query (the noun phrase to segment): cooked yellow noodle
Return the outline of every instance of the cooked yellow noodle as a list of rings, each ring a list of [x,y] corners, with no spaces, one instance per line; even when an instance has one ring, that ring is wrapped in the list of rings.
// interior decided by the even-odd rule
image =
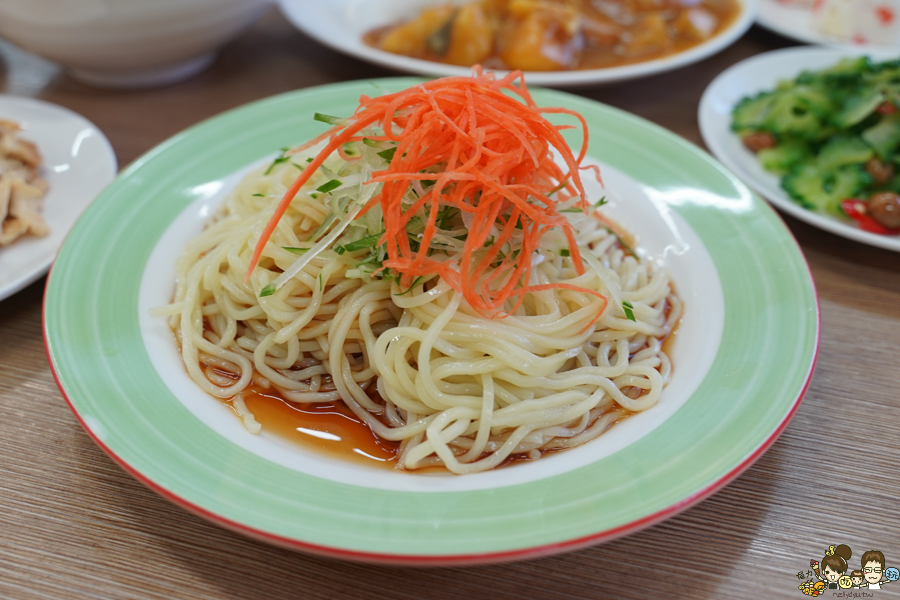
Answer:
[[[325,179],[318,173],[297,197],[276,229],[249,284],[242,283],[253,248],[274,204],[296,177],[296,166],[285,163],[249,174],[227,198],[219,214],[200,236],[188,244],[177,264],[177,286],[174,303],[158,312],[170,315],[190,377],[208,393],[224,399],[236,397],[235,408],[250,431],[259,428],[239,394],[253,384],[275,389],[288,401],[303,403],[341,400],[381,438],[401,442],[398,468],[413,469],[439,464],[458,474],[493,469],[514,453],[535,457],[547,450],[577,446],[595,438],[625,414],[655,406],[672,368],[660,345],[681,315],[681,306],[663,270],[624,251],[617,238],[595,218],[570,213],[587,271],[578,277],[570,260],[552,247],[567,247],[561,233],[546,234],[533,271],[532,285],[561,281],[600,292],[610,300],[596,326],[589,326],[603,303],[594,295],[563,289],[531,293],[513,314],[494,320],[479,315],[451,288],[437,278],[406,292],[387,280],[352,278],[357,259],[328,250],[318,255],[273,295],[260,298],[260,291],[298,258],[284,247],[302,247],[327,217],[326,195],[313,192]],[[636,321],[628,320],[620,305],[630,301]],[[216,369],[234,374],[233,379],[217,373]]]

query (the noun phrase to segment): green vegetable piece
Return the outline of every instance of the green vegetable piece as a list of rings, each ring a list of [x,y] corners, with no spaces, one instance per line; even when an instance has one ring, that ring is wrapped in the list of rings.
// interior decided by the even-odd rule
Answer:
[[[341,181],[333,179],[318,187],[317,191],[324,193],[328,193],[341,186]]]
[[[771,92],[765,92],[753,97],[746,97],[739,102],[733,110],[732,129],[737,132],[747,132],[758,131],[762,128],[771,109],[774,94]]]
[[[384,232],[377,234],[360,239],[341,246],[336,246],[335,250],[340,254],[368,248],[372,248],[376,246],[383,235]]]
[[[843,166],[831,171],[823,171],[816,162],[806,162],[797,166],[782,179],[782,186],[792,199],[807,208],[826,212],[837,216],[841,215],[840,203],[845,199],[857,196],[861,190],[871,182],[871,177],[858,165]]]
[[[371,254],[365,259],[355,264],[357,268],[363,265],[376,263],[381,264],[377,259],[377,254]]]
[[[764,169],[771,172],[782,174],[786,173],[797,164],[813,156],[807,143],[801,141],[791,140],[779,144],[772,148],[762,150],[756,154]]]
[[[900,58],[895,60],[887,61],[871,65],[869,72],[863,75],[862,80],[864,83],[875,84],[885,84],[900,83]]]
[[[834,124],[839,128],[844,129],[848,128],[861,122],[874,113],[877,108],[885,101],[885,93],[875,90],[868,90],[861,93],[849,96],[844,102],[842,108],[833,119]]]
[[[570,255],[570,250],[568,249],[561,249],[559,252],[560,256],[565,257],[569,257]]]
[[[831,171],[846,165],[863,164],[873,157],[873,150],[867,143],[858,137],[847,135],[838,135],[829,140],[820,150],[816,161],[821,171]]]
[[[637,322],[633,312],[633,305],[628,301],[623,301],[622,304],[623,311],[625,314],[626,318],[634,322]]]
[[[251,195],[254,197],[265,197],[265,195],[261,193],[255,193]]]
[[[568,185],[569,180],[567,177],[566,179],[562,181],[559,185],[554,188],[549,192],[547,194],[548,197],[552,195],[566,187],[566,185]]]
[[[794,136],[803,140],[814,141],[825,139],[833,132],[827,121],[834,108],[833,104],[825,91],[809,86],[797,86],[779,93],[773,99],[771,106],[765,118],[762,129],[769,131],[780,138]]]
[[[290,149],[285,147],[281,149],[282,154],[278,157],[272,162],[264,173],[264,175],[270,174],[274,167],[279,164],[287,161],[291,158],[284,155]]]
[[[265,286],[259,293],[259,297],[263,297],[270,296],[274,294],[276,290],[276,286],[274,282]]]
[[[326,123],[332,125],[336,125],[340,124],[343,120],[342,118],[332,116],[316,112],[314,115],[314,120]]]
[[[900,145],[900,113],[896,113],[891,115],[884,115],[877,124],[863,131],[861,135],[862,139],[872,147],[880,159],[886,161],[890,161]]]
[[[300,255],[308,251],[309,249],[310,248],[292,247],[283,247],[281,248],[289,252]]]
[[[404,295],[409,293],[413,290],[420,285],[420,283],[424,280],[424,276],[420,276],[415,279],[410,287],[406,290],[402,292],[393,295]]]
[[[841,59],[838,63],[831,67],[818,71],[805,73],[798,79],[802,81],[807,77],[817,80],[823,80],[833,84],[836,82],[859,79],[862,75],[870,70],[871,66],[871,62],[868,57],[864,56],[857,58],[847,58]]]
[[[391,161],[395,153],[397,148],[395,147],[375,153],[380,157],[389,162]]]

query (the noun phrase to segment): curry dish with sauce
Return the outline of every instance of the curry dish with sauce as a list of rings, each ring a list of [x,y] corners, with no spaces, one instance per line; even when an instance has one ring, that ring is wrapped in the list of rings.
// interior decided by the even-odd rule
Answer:
[[[606,68],[651,60],[678,53],[697,45],[718,34],[733,22],[740,10],[739,0],[478,0],[459,5],[443,4],[428,8],[412,20],[371,31],[363,38],[368,45],[393,53],[449,64],[465,66],[480,64],[486,68],[537,71]]]

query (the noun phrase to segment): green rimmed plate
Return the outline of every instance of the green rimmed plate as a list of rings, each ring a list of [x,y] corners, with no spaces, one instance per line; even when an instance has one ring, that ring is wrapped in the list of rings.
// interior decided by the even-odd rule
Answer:
[[[174,259],[247,166],[266,159],[275,149],[310,139],[325,126],[312,120],[312,113],[351,114],[360,95],[405,88],[418,80],[403,78],[333,85],[282,95],[236,109],[187,130],[136,161],[97,199],[68,236],[48,281],[44,309],[47,350],[58,384],[85,429],[106,452],[152,489],[208,519],[255,537],[294,548],[359,560],[424,564],[471,563],[534,557],[611,539],[666,518],[713,492],[745,469],[774,441],[796,408],[811,376],[818,342],[818,314],[814,288],[801,252],[777,215],[713,159],[676,136],[626,113],[560,91],[532,90],[538,104],[577,109],[590,124],[590,156],[601,163],[606,187],[589,190],[610,197],[612,216],[636,234],[644,251],[666,265],[687,308],[671,351],[675,372],[657,407],[627,420],[591,444],[533,462],[482,474],[457,477],[398,473],[337,461],[286,444],[277,438],[247,434],[227,408],[198,391],[187,379],[166,325],[149,317],[148,308],[167,302],[173,289]],[[580,144],[578,132],[571,132],[570,144]]]

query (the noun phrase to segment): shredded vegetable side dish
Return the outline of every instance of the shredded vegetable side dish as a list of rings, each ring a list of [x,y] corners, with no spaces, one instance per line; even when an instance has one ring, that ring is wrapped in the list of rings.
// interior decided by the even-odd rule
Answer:
[[[391,451],[390,465],[405,471],[437,466],[458,474],[478,472],[590,442],[619,420],[656,405],[673,368],[661,346],[680,318],[681,307],[664,266],[642,255],[625,232],[603,214],[604,197],[587,198],[583,178],[600,178],[599,169],[586,163],[588,131],[582,118],[570,110],[536,106],[519,72],[499,79],[476,68],[474,76],[438,79],[395,93],[361,99],[354,115],[309,115],[331,126],[320,136],[281,154],[241,181],[204,232],[186,247],[176,266],[177,284],[173,303],[155,312],[170,318],[189,375],[205,390],[228,404],[251,432],[266,431],[256,416],[266,397],[300,408],[326,404],[356,420]],[[571,151],[561,131],[575,127],[583,130],[583,146]]]

